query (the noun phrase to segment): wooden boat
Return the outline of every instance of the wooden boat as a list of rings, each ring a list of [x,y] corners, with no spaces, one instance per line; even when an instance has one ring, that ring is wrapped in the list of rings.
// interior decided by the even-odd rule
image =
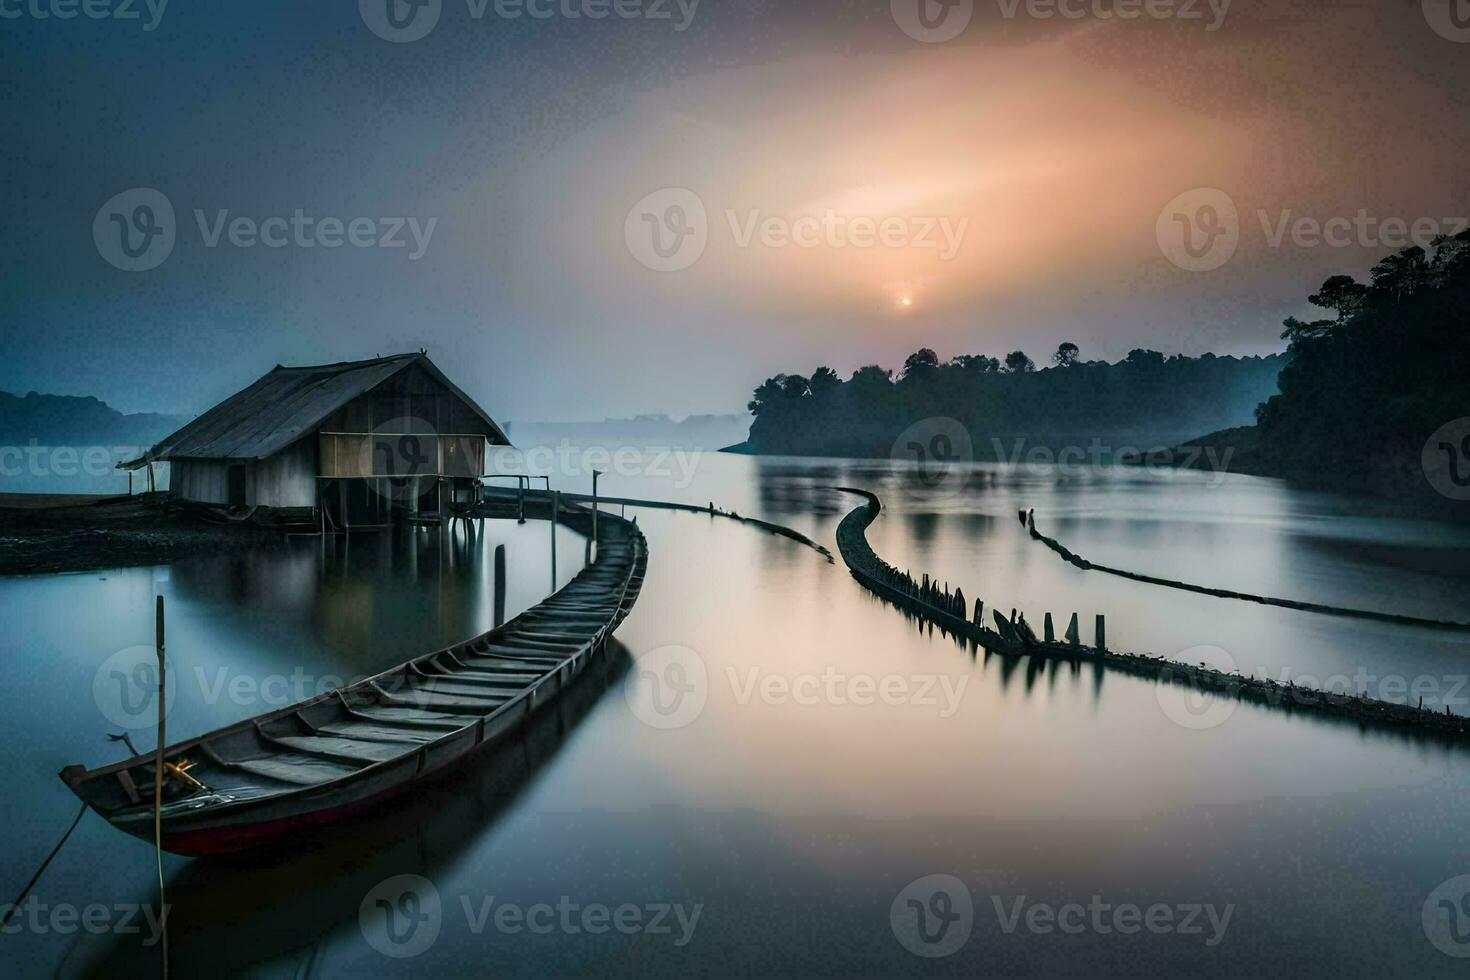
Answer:
[[[174,853],[192,855],[238,851],[266,845],[339,820],[398,795],[494,746],[568,685],[596,658],[637,599],[646,569],[646,542],[635,524],[604,513],[597,559],[547,600],[473,640],[420,657],[378,675],[166,748],[162,834],[162,847]],[[95,770],[70,765],[59,774],[74,793],[116,827],[151,842],[154,837],[154,752]]]

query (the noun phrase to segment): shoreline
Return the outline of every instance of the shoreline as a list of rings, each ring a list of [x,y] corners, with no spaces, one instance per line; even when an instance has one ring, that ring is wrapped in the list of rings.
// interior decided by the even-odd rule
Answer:
[[[247,525],[212,525],[167,509],[167,493],[157,492],[140,495],[98,498],[93,495],[72,495],[0,494],[0,577],[83,572],[171,563],[178,560],[244,550],[277,539],[275,531]]]

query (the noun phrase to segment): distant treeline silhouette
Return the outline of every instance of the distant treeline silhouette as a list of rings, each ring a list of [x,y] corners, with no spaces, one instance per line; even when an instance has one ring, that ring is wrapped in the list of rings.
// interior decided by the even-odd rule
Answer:
[[[1308,323],[1290,317],[1285,323],[1290,359],[1279,378],[1279,391],[1257,409],[1258,428],[1234,435],[1249,451],[1245,461],[1261,470],[1309,482],[1382,492],[1428,492],[1421,460],[1428,438],[1447,423],[1470,416],[1470,232],[1435,239],[1429,250],[1413,245],[1375,264],[1367,285],[1345,275],[1331,276],[1309,300],[1335,315]]]
[[[929,418],[954,418],[969,430],[976,459],[1012,459],[1037,447],[1100,449],[1106,459],[1125,449],[1143,450],[1174,445],[1201,433],[1249,423],[1256,406],[1270,394],[1285,355],[1262,357],[1172,356],[1139,348],[1118,364],[1081,360],[1077,344],[1060,344],[1047,369],[1037,370],[1031,358],[1019,350],[1002,358],[964,354],[943,362],[926,347],[909,356],[898,374],[877,365],[862,366],[845,382],[829,367],[819,367],[809,376],[782,373],[760,384],[748,406],[754,418],[749,439],[740,449],[747,452],[868,457],[889,456],[898,437],[911,425]]]

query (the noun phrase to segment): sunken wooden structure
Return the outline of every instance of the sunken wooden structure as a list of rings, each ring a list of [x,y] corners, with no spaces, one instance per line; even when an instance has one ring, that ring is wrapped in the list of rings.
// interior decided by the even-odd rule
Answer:
[[[646,541],[635,523],[603,512],[595,560],[545,601],[479,637],[426,655],[362,681],[171,746],[164,750],[165,800],[161,810],[163,848],[175,853],[192,855],[246,850],[299,837],[404,793],[498,745],[596,660],[639,596],[647,565]],[[92,770],[70,765],[59,775],[75,794],[115,826],[142,839],[153,840],[155,753]],[[590,512],[573,504],[558,514],[561,523],[584,533],[590,530]]]
[[[962,592],[923,575],[919,580],[887,563],[872,550],[864,531],[882,512],[879,497],[863,489],[838,487],[834,489],[862,496],[866,503],[845,515],[836,532],[839,550],[852,575],[867,588],[923,622],[932,623],[947,632],[997,654],[1072,662],[1089,661],[1097,666],[1264,706],[1325,716],[1367,727],[1390,727],[1457,744],[1470,744],[1470,718],[1423,708],[1346,693],[1326,691],[1179,662],[1160,656],[1108,650],[1103,615],[1096,616],[1093,646],[1082,645],[1074,612],[1062,640],[1056,639],[1050,612],[1044,616],[1044,636],[1039,638],[1023,615],[1012,609],[1009,618],[992,609],[993,629],[986,625],[984,602],[976,599],[971,613]],[[1017,516],[1028,531],[1034,530],[1034,512],[1022,509]]]

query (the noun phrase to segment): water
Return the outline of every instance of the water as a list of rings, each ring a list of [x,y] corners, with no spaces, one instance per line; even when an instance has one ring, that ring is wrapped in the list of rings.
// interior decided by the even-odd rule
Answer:
[[[806,547],[732,522],[691,514],[640,512],[650,547],[649,580],[608,661],[513,748],[396,814],[320,835],[291,854],[220,861],[167,859],[173,966],[179,975],[244,971],[263,976],[758,972],[1136,975],[1186,971],[1221,977],[1268,970],[1449,976],[1464,969],[1427,939],[1420,916],[1433,889],[1470,868],[1462,815],[1470,793],[1470,754],[1423,741],[1242,704],[1222,719],[1139,679],[978,655],[907,620]],[[887,508],[869,536],[893,564],[929,571],[1007,611],[1107,617],[1110,646],[1236,664],[1243,672],[1366,686],[1372,694],[1467,710],[1465,638],[1173,592],[1075,568],[1027,538],[1014,513],[1031,505],[1042,528],[1092,560],[1209,585],[1470,621],[1470,529],[1368,513],[1362,505],[1257,479],[1110,469],[1076,474],[994,465],[934,488],[888,463],[703,456],[689,479],[645,456],[638,474],[604,476],[603,493],[716,503],[793,526],[832,547],[836,521],[857,502],[831,485],[873,488]],[[511,613],[549,591],[547,527],[493,522],[472,542],[428,532],[354,537],[349,547],[312,543],[154,568],[0,581],[12,706],[0,724],[17,757],[2,809],[14,843],[0,859],[5,886],[17,891],[76,811],[55,770],[118,758],[92,686],[100,664],[120,649],[151,642],[151,594],[166,595],[176,689],[170,740],[251,715],[489,626],[490,550],[508,545]],[[89,814],[35,892],[48,907],[104,905],[97,922],[120,923],[123,905],[154,901],[152,850]],[[144,935],[30,924],[4,941],[25,974],[152,974],[159,957]],[[941,940],[958,947],[943,959],[915,956],[898,939],[890,912],[910,881],[952,875],[974,903]],[[437,897],[407,945],[396,946],[359,922],[383,882],[408,873],[428,879]],[[648,715],[649,667],[694,655],[705,669],[703,710]],[[557,566],[562,582],[581,566],[582,541],[562,531]],[[1114,907],[1165,907],[1132,933]],[[1062,932],[1037,904],[1064,911]],[[688,722],[661,730],[640,717]]]

